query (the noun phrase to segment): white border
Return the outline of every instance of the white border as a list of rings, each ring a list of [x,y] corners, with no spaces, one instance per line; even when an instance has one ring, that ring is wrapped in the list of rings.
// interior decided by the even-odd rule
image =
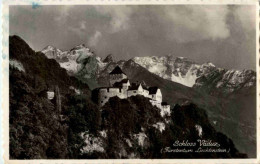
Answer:
[[[30,5],[34,4],[41,5],[167,5],[186,4],[215,5],[225,5],[229,4],[238,5],[256,5],[256,30],[257,28],[256,37],[256,55],[257,85],[257,108],[259,108],[259,85],[260,81],[259,76],[259,13],[259,4],[257,0],[3,0],[2,15],[2,23],[3,21],[2,29],[3,33],[2,47],[2,60],[1,64],[2,72],[1,83],[2,89],[1,87],[2,94],[1,96],[2,100],[0,109],[3,109],[2,122],[3,133],[1,132],[3,135],[0,140],[4,137],[3,142],[4,140],[3,148],[4,146],[4,157],[5,163],[15,163],[20,164],[25,163],[29,164],[34,163],[53,163],[58,164],[65,163],[63,164],[86,163],[100,164],[109,163],[135,163],[176,163],[195,164],[224,163],[230,164],[239,163],[247,163],[249,164],[260,163],[259,156],[259,149],[260,145],[259,141],[260,131],[259,123],[260,117],[258,109],[257,112],[257,135],[257,158],[251,159],[158,159],[154,160],[146,159],[128,159],[120,160],[122,159],[106,160],[101,159],[97,160],[9,160],[9,95],[9,54],[8,56],[9,50],[8,44],[9,42],[9,5]],[[3,59],[3,55],[6,55],[6,59]],[[3,146],[1,144],[0,148]],[[1,153],[0,158],[1,160]]]

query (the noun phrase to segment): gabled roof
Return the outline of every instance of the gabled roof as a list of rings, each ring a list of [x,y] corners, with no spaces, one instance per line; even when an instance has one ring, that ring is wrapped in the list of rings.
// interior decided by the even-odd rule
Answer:
[[[141,84],[132,83],[128,90],[138,90],[138,88],[140,85]]]
[[[130,80],[128,79],[124,79],[119,82],[121,83],[126,83]]]
[[[156,94],[156,93],[159,88],[157,87],[149,87],[148,91],[149,89],[149,94]]]
[[[119,66],[116,66],[113,70],[114,71],[112,71],[108,74],[125,74],[121,69]]]

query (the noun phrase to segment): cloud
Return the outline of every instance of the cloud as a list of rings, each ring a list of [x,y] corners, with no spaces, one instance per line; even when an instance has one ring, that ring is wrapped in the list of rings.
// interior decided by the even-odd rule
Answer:
[[[255,58],[255,20],[254,13],[256,8],[248,5],[130,5],[126,6],[120,5],[90,5],[60,6],[44,6],[35,10],[28,6],[14,6],[10,7],[10,35],[14,34],[22,36],[28,43],[33,43],[33,47],[38,50],[50,44],[62,49],[69,49],[76,45],[83,43],[88,43],[95,51],[99,56],[103,57],[110,53],[114,54],[115,58],[120,59],[128,59],[134,56],[160,56],[172,53],[177,56],[182,56],[192,58],[198,62],[210,61],[217,65],[236,68],[250,68],[254,66]],[[235,58],[237,62],[233,61]]]
[[[78,24],[80,24],[80,28],[81,30],[85,30],[86,28],[86,21],[82,21]]]
[[[167,31],[168,35],[167,35],[169,39],[173,39],[179,42],[187,42],[199,40],[204,40],[209,39],[213,40],[220,39],[224,39],[230,36],[230,32],[227,23],[227,17],[229,10],[227,6],[183,6],[180,8],[165,7],[164,13],[169,21],[170,22]]]
[[[78,36],[83,36],[81,35],[85,32],[86,28],[86,23],[88,22],[84,21],[79,21],[79,22],[76,26],[72,24],[68,24],[70,25],[67,27],[69,31],[76,33]]]
[[[112,6],[105,6],[107,7],[101,6],[95,6],[96,11],[97,11],[102,14],[107,15],[108,15],[111,17],[109,29],[108,29],[110,33],[114,33],[119,32],[125,30],[127,30],[129,27],[130,17],[132,14],[135,8],[136,7],[122,6],[118,7]]]
[[[239,20],[244,30],[246,30],[248,32],[255,31],[256,25],[256,8],[253,6],[237,6],[234,12],[235,17]]]
[[[88,42],[88,45],[91,46],[95,47],[99,41],[102,36],[102,33],[100,31],[96,31],[94,35],[91,37],[90,38]]]
[[[224,39],[230,36],[230,32],[227,23],[227,18],[229,10],[227,5],[223,6],[209,5],[185,5],[180,6],[160,6],[156,7],[150,6],[151,7],[143,6],[105,6],[95,6],[96,11],[111,18],[109,23],[108,32],[113,33],[117,33],[123,31],[132,30],[129,28],[135,28],[138,30],[148,34],[149,30],[145,30],[148,28],[152,29],[150,31],[154,32],[154,26],[160,26],[161,33],[163,35],[170,40],[174,40],[178,42],[189,42],[199,40],[204,40],[209,39],[213,40],[220,39]],[[147,25],[147,28],[143,27]]]
[[[59,14],[53,18],[56,22],[61,24],[65,23],[67,19],[70,15],[71,14],[70,11],[73,7],[74,6],[65,5],[63,6],[59,6],[59,11],[58,9]]]

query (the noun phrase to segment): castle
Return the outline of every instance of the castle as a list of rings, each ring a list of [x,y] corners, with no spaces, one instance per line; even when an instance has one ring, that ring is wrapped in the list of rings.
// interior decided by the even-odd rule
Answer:
[[[169,115],[170,115],[170,106],[166,102],[162,102],[162,95],[161,90],[157,87],[146,87],[146,85],[141,83],[133,83],[131,84],[127,76],[121,69],[119,66],[116,66],[113,71],[109,73],[109,87],[104,87],[98,88],[96,89],[97,93],[96,98],[97,96],[97,102],[99,106],[103,106],[112,97],[118,96],[120,99],[124,99],[132,96],[141,95],[147,98],[149,98],[149,100],[153,106],[155,106],[161,110],[161,112],[160,112],[162,116]]]

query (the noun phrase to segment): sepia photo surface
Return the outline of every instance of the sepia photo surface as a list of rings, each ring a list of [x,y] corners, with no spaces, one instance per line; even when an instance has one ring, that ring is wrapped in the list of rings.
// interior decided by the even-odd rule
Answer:
[[[127,163],[153,159],[171,162],[178,160],[198,161],[198,159],[226,160],[245,161],[257,158],[257,102],[258,38],[258,4],[148,4],[85,4],[43,4],[39,1],[24,5],[6,5],[8,28],[2,43],[6,43],[7,53],[5,58],[8,74],[4,74],[9,87],[5,88],[8,99],[4,111],[8,117],[3,117],[7,128],[5,132],[5,159],[9,162],[24,162],[28,160],[43,160],[47,163],[53,160],[83,160],[115,162],[120,159]]]

